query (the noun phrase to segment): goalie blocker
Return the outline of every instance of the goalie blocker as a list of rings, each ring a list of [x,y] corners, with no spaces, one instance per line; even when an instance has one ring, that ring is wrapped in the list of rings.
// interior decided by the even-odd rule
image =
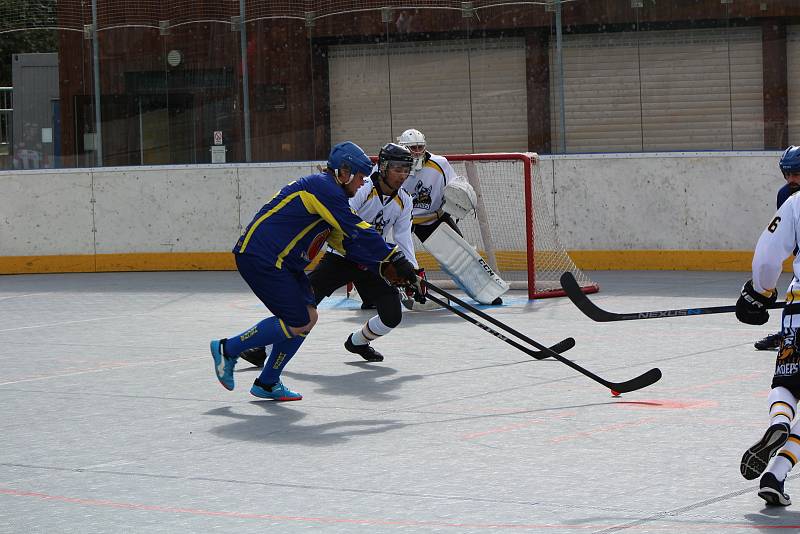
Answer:
[[[497,275],[488,264],[469,243],[447,224],[440,224],[436,229],[423,243],[423,247],[437,260],[443,271],[449,275],[471,298],[483,304],[490,304],[509,290],[509,284]]]

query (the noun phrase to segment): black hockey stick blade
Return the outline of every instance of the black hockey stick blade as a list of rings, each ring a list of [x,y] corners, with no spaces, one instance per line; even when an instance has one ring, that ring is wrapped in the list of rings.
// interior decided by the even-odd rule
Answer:
[[[454,307],[445,299],[440,299],[434,295],[428,294],[428,299],[440,305],[455,314],[478,327],[536,359],[544,359],[550,357],[547,353],[526,347],[507,337],[501,333],[486,325],[462,311]],[[568,337],[553,345],[548,348],[549,350],[560,354],[570,349],[575,346],[575,341],[572,337]]]
[[[564,272],[560,278],[561,285],[569,299],[573,302],[580,311],[593,320],[599,322],[604,322],[662,318],[713,314],[720,313],[730,313],[735,312],[735,305],[725,306],[689,308],[627,313],[616,313],[607,311],[600,308],[585,295],[571,272]],[[776,302],[768,308],[774,309],[783,308],[786,302]]]
[[[621,382],[612,382],[602,378],[547,347],[533,340],[453,295],[446,291],[427,281],[422,281],[429,289],[466,309],[538,349],[545,355],[554,358],[582,374],[608,388],[613,393],[622,393],[634,391],[648,386],[658,381],[662,375],[660,369],[654,368],[632,379]],[[448,305],[446,307],[453,312],[495,335],[491,330],[487,330],[486,326],[452,306]],[[508,342],[519,349],[519,344],[503,336]],[[439,298],[435,302],[444,303]],[[429,298],[437,298],[429,294]]]

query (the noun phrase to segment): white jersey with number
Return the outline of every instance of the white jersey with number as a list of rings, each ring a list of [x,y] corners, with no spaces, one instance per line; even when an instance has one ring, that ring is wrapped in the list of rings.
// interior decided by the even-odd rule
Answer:
[[[364,183],[350,200],[350,206],[358,215],[363,220],[371,224],[377,232],[381,234],[385,241],[396,244],[411,263],[418,269],[418,265],[415,256],[411,232],[412,199],[401,187],[394,195],[382,195],[371,178],[364,178]]]
[[[402,187],[413,199],[413,223],[419,225],[426,225],[431,224],[437,220],[442,212],[444,201],[444,189],[447,184],[456,178],[455,172],[446,157],[427,153],[421,170],[413,171],[405,181]]]
[[[775,288],[782,269],[782,263],[798,246],[798,233],[800,233],[800,195],[794,194],[780,207],[767,227],[762,233],[757,243],[752,263],[753,285],[757,291],[762,292]],[[795,298],[800,297],[800,254],[794,258],[793,267],[794,277],[787,293],[787,300],[790,295]]]

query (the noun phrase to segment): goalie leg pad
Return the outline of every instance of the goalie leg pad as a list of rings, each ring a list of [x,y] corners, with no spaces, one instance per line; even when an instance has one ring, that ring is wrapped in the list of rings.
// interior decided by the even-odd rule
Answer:
[[[496,274],[488,264],[469,243],[447,224],[440,224],[436,230],[426,239],[423,245],[425,249],[432,254],[442,268],[471,298],[483,304],[489,304],[509,290],[509,284]]]

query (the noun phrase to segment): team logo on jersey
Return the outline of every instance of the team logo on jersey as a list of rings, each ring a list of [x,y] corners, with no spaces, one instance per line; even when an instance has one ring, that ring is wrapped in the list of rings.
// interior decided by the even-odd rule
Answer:
[[[383,235],[384,229],[389,223],[391,221],[388,219],[383,219],[383,210],[380,210],[375,216],[371,223],[379,234]]]
[[[432,193],[432,187],[424,187],[422,180],[419,180],[416,185],[413,197],[414,208],[430,209],[432,202],[431,191]]]
[[[781,344],[778,355],[778,360],[785,360],[790,358],[795,355],[797,351],[795,342],[796,338],[794,333],[788,335],[784,335],[782,338]]]
[[[301,254],[304,259],[309,262],[313,260],[314,258],[325,244],[327,239],[331,232],[330,227],[315,236],[309,245],[306,251]]]

